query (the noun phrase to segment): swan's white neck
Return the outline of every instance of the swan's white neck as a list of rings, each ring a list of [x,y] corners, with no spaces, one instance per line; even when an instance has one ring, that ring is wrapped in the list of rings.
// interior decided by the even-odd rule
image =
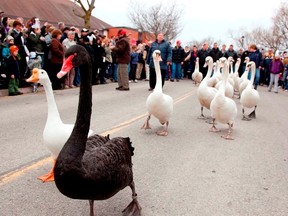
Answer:
[[[205,80],[209,79],[211,77],[213,66],[213,62],[211,59],[208,63],[208,68],[207,73],[205,77]]]
[[[155,87],[154,92],[156,91],[157,92],[162,92],[162,79],[160,66],[159,61],[155,61],[154,59],[154,63],[156,75],[156,83]]]
[[[255,64],[251,64],[251,80],[250,81],[251,85],[253,85],[255,77],[256,68]]]

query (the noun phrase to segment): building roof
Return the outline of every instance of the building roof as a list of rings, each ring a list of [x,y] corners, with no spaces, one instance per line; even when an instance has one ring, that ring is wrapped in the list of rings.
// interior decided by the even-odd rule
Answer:
[[[75,26],[80,28],[84,28],[84,20],[74,14],[72,10],[74,6],[78,13],[83,14],[84,13],[80,7],[78,6],[75,7],[74,2],[67,0],[36,0],[38,1],[32,0],[1,0],[0,11],[4,12],[1,16],[7,16],[11,18],[24,17],[25,22],[33,17],[37,17],[40,19],[41,23],[48,22],[56,26],[58,22],[64,22],[66,26]],[[90,22],[91,24],[91,30],[96,29],[107,29],[113,26],[95,17],[91,16]]]

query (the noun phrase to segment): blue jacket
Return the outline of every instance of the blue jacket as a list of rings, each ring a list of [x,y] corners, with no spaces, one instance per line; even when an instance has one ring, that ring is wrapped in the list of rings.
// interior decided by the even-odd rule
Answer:
[[[250,61],[256,62],[255,63],[257,69],[260,65],[261,67],[262,57],[262,53],[258,50],[254,51],[256,52],[249,52],[249,56],[248,54]]]
[[[167,62],[172,62],[172,50],[170,44],[168,43],[164,40],[161,41],[161,43],[158,43],[157,40],[152,43],[148,53],[147,60],[147,65],[148,63],[150,67],[155,68],[152,55],[155,50],[160,50],[161,54],[162,61],[160,63],[160,68],[166,70],[167,70]]]
[[[130,55],[131,55],[131,58],[130,63],[133,64],[137,64],[138,62],[138,55],[140,55],[136,52],[134,52],[132,51]]]

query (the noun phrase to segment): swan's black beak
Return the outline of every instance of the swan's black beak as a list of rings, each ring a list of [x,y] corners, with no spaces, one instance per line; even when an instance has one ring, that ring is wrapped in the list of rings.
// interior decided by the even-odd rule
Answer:
[[[57,73],[57,77],[60,79],[61,78],[71,71],[72,67],[73,69],[72,61],[75,56],[74,55],[70,55],[67,59],[65,59],[62,66],[61,71]]]
[[[156,58],[158,61],[162,61],[161,54],[160,53],[156,53]]]

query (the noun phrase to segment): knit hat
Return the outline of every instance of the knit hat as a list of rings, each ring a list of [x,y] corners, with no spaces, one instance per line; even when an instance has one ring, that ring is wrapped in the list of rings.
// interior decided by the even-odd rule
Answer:
[[[118,36],[122,35],[126,35],[126,31],[122,29],[121,28],[118,32]]]
[[[10,46],[9,50],[10,48],[10,53],[13,54],[14,52],[19,50],[19,48],[15,45],[14,45]]]

